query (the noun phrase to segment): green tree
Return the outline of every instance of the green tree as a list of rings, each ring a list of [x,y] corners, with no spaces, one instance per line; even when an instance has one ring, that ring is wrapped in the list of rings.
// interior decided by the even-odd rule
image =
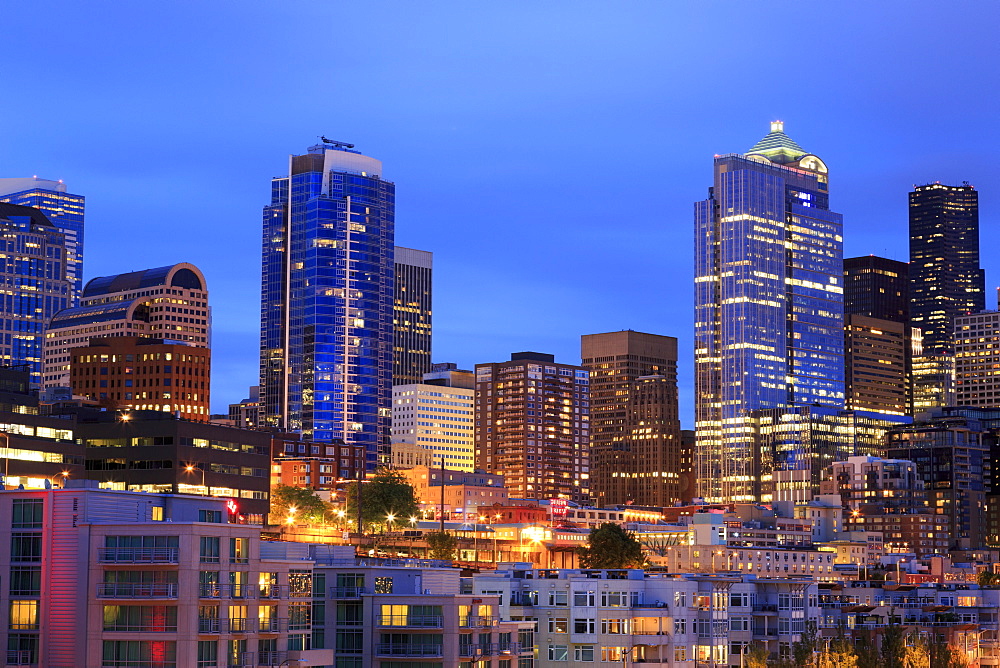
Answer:
[[[456,538],[447,532],[442,532],[438,531],[429,533],[425,535],[425,539],[429,547],[429,557],[433,559],[437,559],[450,561],[454,560],[458,542]]]
[[[859,665],[858,660],[858,656],[854,648],[841,631],[839,636],[831,640],[830,644],[828,649],[821,653],[819,664],[820,668],[857,668]]]
[[[883,668],[904,668],[904,660],[906,653],[905,633],[900,625],[896,623],[891,623],[884,627],[881,641],[880,656],[881,660],[880,665]],[[890,616],[894,616],[895,612],[893,608],[890,613]]]
[[[272,523],[277,524],[284,522],[288,518],[292,518],[294,523],[313,524],[324,523],[328,505],[311,489],[280,484],[273,489],[270,500],[270,518]]]
[[[1000,574],[987,569],[984,569],[977,574],[977,582],[980,587],[995,587],[1000,586]]]
[[[366,528],[377,527],[385,530],[395,525],[402,526],[419,511],[414,489],[400,472],[386,468],[380,468],[371,479],[364,483],[361,492],[362,519]],[[347,517],[357,519],[358,507],[358,481],[348,487],[347,506]]]
[[[857,636],[855,647],[857,659],[856,664],[858,668],[880,668],[880,660],[878,647],[874,640],[869,633],[861,632],[861,635]]]
[[[577,548],[577,552],[581,565],[585,568],[607,569],[640,568],[644,565],[645,561],[641,545],[634,535],[622,529],[619,525],[612,523],[604,523],[597,527],[591,529],[588,539],[588,545]]]
[[[816,662],[816,653],[819,648],[819,641],[816,623],[811,621],[806,623],[805,631],[800,635],[800,640],[793,643],[791,650],[793,665],[797,667],[801,667],[814,666]]]

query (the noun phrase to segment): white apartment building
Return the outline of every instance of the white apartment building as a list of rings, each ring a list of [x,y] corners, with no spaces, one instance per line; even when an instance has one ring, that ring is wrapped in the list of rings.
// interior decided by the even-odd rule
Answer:
[[[439,466],[443,457],[446,468],[456,470],[473,471],[475,467],[473,411],[474,403],[474,390],[458,387],[424,384],[393,386],[391,441],[395,450],[397,444],[411,444],[431,452],[434,466]]]
[[[986,311],[982,312],[956,316],[954,324],[956,398],[957,406],[1000,407],[1000,311]]]

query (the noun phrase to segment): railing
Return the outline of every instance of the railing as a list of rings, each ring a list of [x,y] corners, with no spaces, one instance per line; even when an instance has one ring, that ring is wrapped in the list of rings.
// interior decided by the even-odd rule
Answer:
[[[243,652],[234,657],[231,657],[225,665],[229,668],[255,668],[257,665],[254,652]]]
[[[525,595],[519,595],[515,593],[511,595],[510,601],[510,605],[531,606],[536,605],[537,597]]]
[[[287,586],[281,585],[275,585],[266,584],[262,585],[258,585],[259,590],[257,595],[261,599],[280,599],[287,598]]]
[[[404,644],[380,643],[376,645],[376,655],[382,656],[403,657],[438,657],[442,656],[443,646],[439,644]]]
[[[6,665],[13,665],[22,666],[29,665],[36,665],[37,663],[36,652],[32,650],[6,650]]]
[[[177,583],[97,583],[97,597],[102,598],[177,598]]]
[[[493,643],[490,654],[492,655],[505,654],[519,654],[523,651],[520,642],[509,642],[505,643]]]
[[[231,584],[199,583],[199,598],[212,598],[251,599],[256,592],[256,587],[251,585]]]
[[[253,618],[230,618],[223,620],[222,628],[227,632],[232,633],[252,633],[254,630],[254,623],[257,620]]]
[[[491,656],[491,644],[459,644],[459,657],[476,657]]]
[[[217,618],[198,618],[198,634],[208,634],[221,633],[221,620]]]
[[[335,586],[330,588],[330,597],[340,599],[358,598],[367,593],[366,588],[362,586],[351,587],[343,586]]]
[[[758,612],[778,612],[777,604],[757,604],[753,606],[753,611]]]
[[[262,633],[276,633],[288,631],[288,618],[267,618],[258,620],[259,632]]]
[[[101,563],[143,563],[178,564],[178,548],[99,548],[98,560]]]
[[[467,617],[460,618],[459,626],[462,628],[477,628],[498,626],[499,620],[495,618],[486,616],[469,616]]]
[[[443,624],[443,617],[439,615],[384,615],[379,617],[378,626],[385,627],[406,627],[429,628],[441,628]]]
[[[277,666],[286,661],[288,656],[288,653],[284,651],[263,651],[259,653],[257,665],[260,666]]]

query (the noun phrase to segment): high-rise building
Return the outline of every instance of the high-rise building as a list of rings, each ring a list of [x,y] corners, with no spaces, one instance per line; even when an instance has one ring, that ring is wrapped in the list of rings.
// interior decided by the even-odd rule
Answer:
[[[172,340],[207,349],[211,346],[211,316],[205,279],[198,268],[188,262],[174,265],[91,279],[84,288],[79,306],[61,310],[52,317],[46,330],[43,352],[42,387],[70,387],[71,349],[90,344],[91,338],[115,336],[141,336]]]
[[[323,443],[341,437],[349,446],[363,444],[369,468],[374,468],[381,447],[388,446],[391,414],[394,246],[394,184],[382,179],[382,162],[353,150],[353,145],[327,140],[310,148],[306,154],[290,157],[288,174],[272,180],[271,203],[264,208],[260,361],[261,411],[264,425],[302,434],[305,439]]]
[[[504,475],[511,498],[543,499],[562,498],[580,502],[588,500],[590,479],[589,430],[589,374],[585,367],[556,363],[552,355],[533,352],[512,353],[510,362],[476,364],[475,444],[477,468]]]
[[[429,452],[432,461],[453,470],[470,471],[475,469],[473,372],[454,369],[426,374],[424,382],[393,386],[391,450],[406,449],[403,444],[410,444]]]
[[[248,397],[238,403],[229,404],[228,411],[228,417],[233,425],[242,428],[251,429],[258,428],[260,421],[260,390],[259,386],[255,385],[249,388]]]
[[[1000,311],[984,311],[955,317],[954,325],[956,396],[956,405],[961,406],[992,407],[1000,407]]]
[[[844,259],[844,313],[850,315],[856,315],[908,324],[909,316],[909,267],[907,263],[872,255]]]
[[[70,380],[73,395],[83,397],[111,410],[125,410],[130,409],[171,413],[188,420],[208,421],[210,414],[210,352],[206,348],[172,340],[134,336],[110,336],[91,339],[88,345],[71,349]]]
[[[393,343],[393,386],[420,383],[424,374],[431,370],[432,317],[432,253],[396,246],[394,254],[395,280],[394,284]]]
[[[870,411],[894,415],[904,415],[909,413],[909,388],[907,368],[907,335],[908,325],[902,322],[849,314],[845,316],[845,371],[846,407],[851,410]]]
[[[910,271],[910,319],[912,325],[922,330],[924,354],[952,351],[952,322],[957,315],[985,310],[985,272],[980,266],[978,194],[972,185],[950,186],[934,183],[916,187],[909,195]]]
[[[773,122],[769,133],[745,154],[728,154],[715,157],[714,183],[706,200],[696,203],[696,345],[696,466],[699,494],[709,502],[759,501],[762,454],[754,451],[749,411],[799,405],[844,406],[842,216],[829,210],[828,171],[824,161],[802,149],[784,133],[782,122]],[[808,452],[785,453],[779,466],[803,466]]]
[[[65,240],[66,277],[72,285],[70,306],[77,305],[83,286],[84,222],[85,196],[68,193],[66,185],[60,180],[56,181],[30,177],[26,178],[0,178],[0,202],[6,202],[33,207],[43,212],[49,221],[64,234]]]
[[[591,496],[598,505],[638,504],[652,506],[672,506],[678,501],[689,501],[693,495],[691,487],[691,452],[685,450],[681,439],[676,377],[677,357],[677,338],[627,330],[615,332],[585,335],[581,338],[582,365],[588,369],[590,377],[591,471]]]
[[[31,383],[40,383],[42,372],[43,338],[47,324],[54,314],[68,306],[71,298],[72,282],[67,278],[65,236],[38,208],[0,202],[0,365],[26,365],[31,373]]]

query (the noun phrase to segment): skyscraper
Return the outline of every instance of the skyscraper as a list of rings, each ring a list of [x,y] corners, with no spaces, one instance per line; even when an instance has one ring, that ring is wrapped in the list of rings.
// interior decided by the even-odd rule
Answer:
[[[909,413],[908,340],[907,333],[908,327],[905,323],[850,314],[845,316],[845,375],[846,407],[851,410],[869,411],[894,415],[905,415]]]
[[[401,385],[422,383],[423,375],[431,371],[432,311],[432,253],[396,246],[395,250],[394,267],[395,271],[394,294],[393,385]]]
[[[807,448],[791,448],[770,454],[754,451],[748,412],[793,405],[844,406],[842,216],[829,210],[828,171],[824,161],[802,149],[784,133],[782,122],[773,122],[769,133],[746,153],[716,156],[713,185],[706,200],[695,204],[696,241],[696,465],[699,494],[709,501],[757,501],[772,471],[809,469]]]
[[[388,445],[391,411],[394,245],[394,184],[382,179],[382,162],[353,150],[353,145],[327,140],[290,159],[288,175],[272,179],[271,203],[263,209],[263,228],[260,383],[263,424],[302,434],[308,440],[328,442],[341,437],[348,445],[364,445],[369,469],[375,466],[380,446]]]
[[[872,255],[844,259],[844,313],[850,315],[857,315],[896,322],[907,323],[909,319],[909,267],[907,263]]]
[[[72,286],[66,275],[65,235],[37,208],[0,202],[0,365],[27,365],[31,382],[37,384],[41,381],[43,340],[46,325],[55,313],[69,305]]]
[[[691,452],[684,447],[681,439],[676,378],[677,338],[627,330],[607,333],[584,335],[581,339],[582,364],[590,373],[591,473],[591,495],[596,503],[603,506],[630,503],[665,506],[691,499]]]
[[[513,353],[509,362],[476,364],[475,444],[477,468],[504,475],[511,497],[542,499],[561,498],[581,502],[589,499],[589,375],[585,367],[556,363],[552,355],[533,352]]]
[[[211,348],[211,315],[205,278],[197,267],[187,262],[173,265],[91,279],[84,288],[79,306],[61,310],[52,317],[45,332],[42,381],[42,388],[70,387],[71,349],[89,345],[92,338],[114,336],[144,336],[179,341],[201,348]]]
[[[77,305],[83,286],[84,219],[85,196],[68,193],[66,185],[61,181],[55,181],[31,177],[26,178],[8,178],[0,179],[0,201],[34,207],[44,213],[50,222],[64,234],[66,251],[66,274],[72,285],[71,305]]]
[[[977,313],[956,316],[954,328],[955,350],[956,406],[1000,407],[1000,311],[983,311]]]
[[[978,193],[971,185],[951,186],[934,183],[916,187],[909,195],[910,269],[910,316],[912,325],[922,330],[924,355],[953,351],[952,326],[955,315],[985,310],[985,279],[983,270],[980,266]]]

